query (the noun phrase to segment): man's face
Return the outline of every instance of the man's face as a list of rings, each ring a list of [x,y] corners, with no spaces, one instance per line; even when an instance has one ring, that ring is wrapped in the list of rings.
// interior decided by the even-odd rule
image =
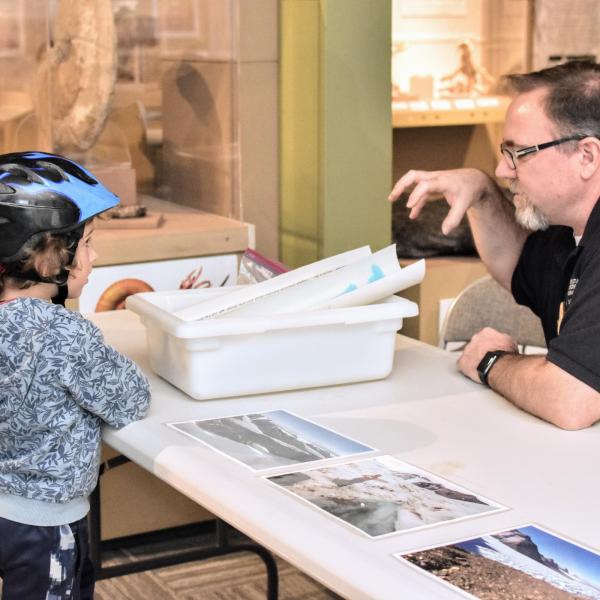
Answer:
[[[502,156],[496,170],[496,176],[507,180],[514,195],[515,213],[516,220],[524,227],[531,230],[546,229],[550,223],[564,224],[563,208],[565,204],[565,199],[573,195],[572,185],[577,181],[573,176],[570,155],[562,152],[558,145],[515,159],[516,169],[512,169],[508,161]],[[503,141],[510,150],[517,150],[551,141],[560,137],[541,106],[547,92],[542,89],[517,95],[508,109],[503,131]]]

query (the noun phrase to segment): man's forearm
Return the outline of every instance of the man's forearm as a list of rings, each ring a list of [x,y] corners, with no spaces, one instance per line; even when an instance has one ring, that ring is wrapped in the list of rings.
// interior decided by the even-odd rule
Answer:
[[[511,278],[522,250],[525,241],[530,232],[518,225],[514,217],[514,207],[495,183],[491,182],[485,192],[478,201],[472,205],[467,214],[476,247],[480,257],[493,277],[509,291]]]
[[[558,426],[568,430],[580,429],[590,426],[600,418],[600,394],[593,389],[547,360],[542,356],[507,354],[497,361],[490,373],[488,380],[489,386],[518,407]]]

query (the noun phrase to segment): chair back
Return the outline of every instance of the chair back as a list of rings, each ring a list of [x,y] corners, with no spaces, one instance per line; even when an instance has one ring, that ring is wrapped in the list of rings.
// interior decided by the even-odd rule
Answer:
[[[512,336],[520,346],[528,346],[545,347],[546,345],[540,319],[528,308],[517,304],[510,293],[490,276],[486,276],[477,280],[464,289],[455,299],[446,315],[440,337],[440,346],[446,348],[450,342],[468,342],[473,335],[485,327],[490,327]]]

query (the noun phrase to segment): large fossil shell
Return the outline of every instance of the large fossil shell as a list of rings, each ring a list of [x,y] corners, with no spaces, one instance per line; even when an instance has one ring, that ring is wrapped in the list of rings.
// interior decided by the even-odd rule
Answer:
[[[116,33],[114,23],[111,0],[59,0],[56,13],[52,23],[52,37],[50,46],[38,72],[36,102],[42,133],[46,139],[51,139],[54,151],[69,153],[88,150],[101,132],[109,112],[116,77],[117,57]]]

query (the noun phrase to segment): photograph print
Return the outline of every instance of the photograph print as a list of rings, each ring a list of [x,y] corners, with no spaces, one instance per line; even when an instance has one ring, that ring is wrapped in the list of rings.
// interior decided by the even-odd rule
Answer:
[[[462,591],[466,597],[482,600],[539,600],[600,600],[600,555],[532,524],[441,546],[394,556]]]
[[[389,535],[504,510],[504,507],[414,466],[389,456],[375,458],[305,470],[283,475],[268,477],[269,481],[373,538]]]
[[[284,410],[274,410],[261,413],[254,413],[203,420],[170,423],[166,425],[205,444],[254,470],[264,470],[335,458],[342,458],[373,451],[374,449]]]

